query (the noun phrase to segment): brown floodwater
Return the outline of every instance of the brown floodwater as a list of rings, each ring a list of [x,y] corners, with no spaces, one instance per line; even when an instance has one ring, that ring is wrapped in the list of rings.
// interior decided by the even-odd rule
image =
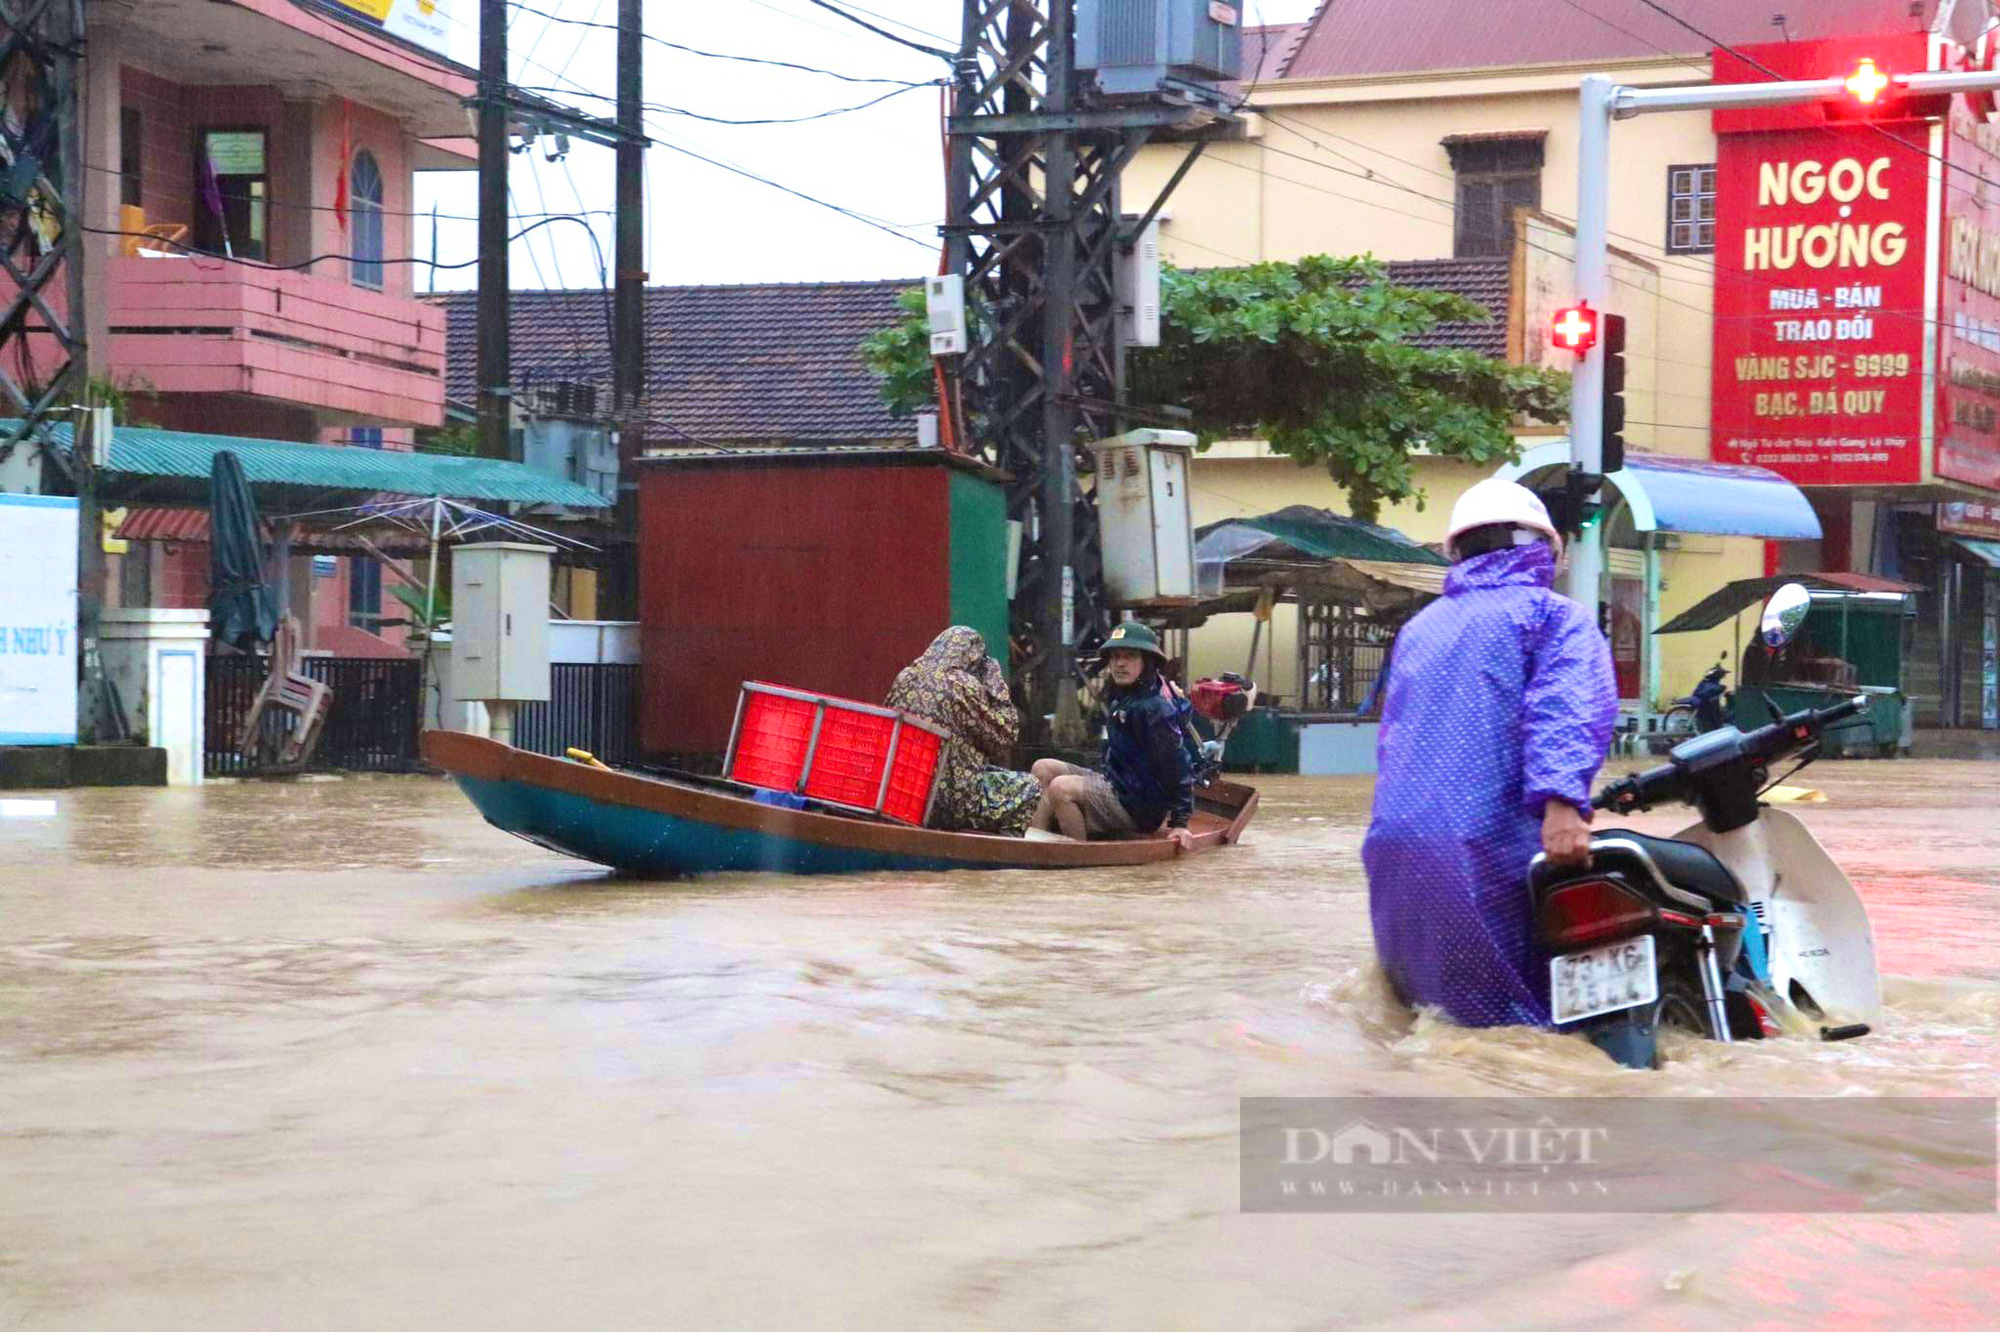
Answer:
[[[58,793],[53,816],[0,818],[0,1325],[45,1328],[721,1325],[1288,1328],[1395,1322],[1444,1326],[1639,1323],[1805,1326],[1835,1318],[1986,1322],[2000,1293],[2000,1222],[1990,1215],[1244,1215],[1238,1207],[1237,1098],[1286,1095],[1993,1096],[2000,1048],[2000,765],[1909,762],[1818,766],[1807,774],[1832,800],[1795,808],[1855,877],[1874,918],[1889,1004],[1876,1035],[1850,1043],[1673,1044],[1663,1073],[1626,1073],[1577,1040],[1528,1031],[1468,1032],[1398,1011],[1373,968],[1359,855],[1367,782],[1272,778],[1247,844],[1184,864],[1111,871],[794,879],[745,874],[679,885],[624,881],[491,831],[448,783],[421,778]],[[1937,1169],[1920,1144],[1887,1144],[1908,1154],[1915,1207]]]

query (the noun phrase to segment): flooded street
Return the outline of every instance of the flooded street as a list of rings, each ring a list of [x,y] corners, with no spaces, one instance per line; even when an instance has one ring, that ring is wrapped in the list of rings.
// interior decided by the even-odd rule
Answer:
[[[1873,915],[1889,1004],[1878,1034],[1853,1043],[1673,1044],[1664,1073],[1622,1072],[1581,1041],[1526,1031],[1470,1033],[1400,1013],[1373,972],[1359,849],[1369,788],[1364,780],[1269,778],[1247,844],[1175,868],[804,880],[742,875],[679,885],[624,882],[486,828],[451,784],[421,778],[58,793],[55,817],[0,819],[8,866],[0,905],[0,1326],[46,1328],[722,1325],[1289,1328],[1372,1323],[1817,1325],[1832,1317],[1984,1322],[2000,1292],[2000,1221],[1991,1215],[1242,1215],[1238,1205],[1238,1097],[1351,1095],[1993,1096],[2000,1047],[2000,764],[1821,764],[1800,778],[1832,799],[1794,808],[1854,877]],[[1914,1180],[1950,1167],[1908,1143]],[[1689,821],[1668,811],[1638,824],[1665,833]]]

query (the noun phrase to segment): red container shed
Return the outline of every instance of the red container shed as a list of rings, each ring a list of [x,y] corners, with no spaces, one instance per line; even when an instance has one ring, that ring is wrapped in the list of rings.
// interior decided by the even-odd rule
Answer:
[[[644,456],[640,476],[640,592],[642,635],[642,748],[652,755],[722,754],[727,745],[742,682],[759,680],[878,703],[897,674],[949,624],[979,628],[993,653],[1006,663],[1006,528],[1003,472],[934,449],[855,447],[816,449],[676,450]]]

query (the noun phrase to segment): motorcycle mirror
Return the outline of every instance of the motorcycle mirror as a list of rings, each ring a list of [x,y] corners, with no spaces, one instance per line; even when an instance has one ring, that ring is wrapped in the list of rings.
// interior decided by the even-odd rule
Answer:
[[[1804,622],[1810,607],[1810,594],[1804,586],[1791,582],[1779,588],[1766,603],[1760,626],[1760,635],[1766,647],[1775,650],[1791,642]]]

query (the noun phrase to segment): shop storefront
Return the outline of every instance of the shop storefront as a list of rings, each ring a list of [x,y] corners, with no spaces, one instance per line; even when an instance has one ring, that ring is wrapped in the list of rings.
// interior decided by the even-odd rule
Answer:
[[[1985,702],[1992,567],[1981,544],[2000,541],[2000,527],[1966,529],[1968,510],[1990,515],[2000,500],[2000,197],[1987,182],[2000,177],[2000,133],[1966,97],[1911,99],[1889,95],[1865,114],[1815,105],[1716,113],[1718,172],[1711,448],[1715,460],[1764,466],[1807,490],[1825,532],[1818,546],[1774,563],[1774,570],[1852,571],[1902,580],[1919,588],[1908,678],[1919,726],[1993,726],[1997,719]],[[1768,44],[1717,55],[1717,82],[1816,77],[1854,68],[1865,55],[1890,72],[1948,68],[1977,56],[1942,38],[1912,33],[1871,38]]]

